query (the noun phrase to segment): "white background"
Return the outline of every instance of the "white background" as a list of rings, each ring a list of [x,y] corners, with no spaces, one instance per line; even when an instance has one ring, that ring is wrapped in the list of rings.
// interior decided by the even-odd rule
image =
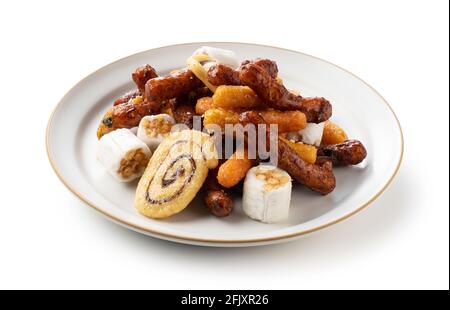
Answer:
[[[259,1],[193,1],[127,1],[115,4],[111,1],[2,1],[0,5],[1,164],[0,237],[0,288],[102,288],[205,289],[358,288],[394,289],[423,288],[449,288],[449,176],[448,172],[449,88],[448,1],[442,1]],[[405,152],[403,164],[395,180],[382,196],[367,209],[345,221],[295,242],[263,247],[230,249],[193,247],[156,240],[127,230],[108,221],[73,197],[59,181],[48,163],[44,145],[46,124],[53,107],[69,88],[89,73],[117,59],[149,48],[192,41],[233,41],[259,43],[294,49],[326,59],[355,73],[379,91],[395,109],[403,128],[405,137]]]

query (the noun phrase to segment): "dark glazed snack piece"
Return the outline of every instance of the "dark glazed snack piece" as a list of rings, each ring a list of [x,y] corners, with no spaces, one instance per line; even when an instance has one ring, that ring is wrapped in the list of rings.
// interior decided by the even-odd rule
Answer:
[[[143,94],[138,90],[134,90],[127,93],[115,100],[113,104],[114,106],[126,103],[132,99],[137,98],[135,97],[140,96]]]
[[[356,165],[363,161],[367,157],[367,152],[364,146],[360,141],[356,140],[347,140],[339,144],[321,146],[318,150],[318,155],[323,156],[329,157],[335,166],[341,166]]]
[[[333,168],[331,161],[322,161],[318,164],[311,164],[305,161],[285,142],[279,138],[278,143],[278,166],[286,171],[298,182],[304,185],[312,190],[321,194],[325,195],[333,191],[336,185],[335,177],[332,170]]]
[[[158,76],[155,69],[151,66],[147,64],[136,69],[132,74],[132,78],[141,93],[144,93],[145,89],[145,84],[146,86],[147,81]]]
[[[216,64],[211,67],[208,71],[208,81],[212,84],[217,86],[222,85],[242,85],[239,76],[239,70],[235,70],[228,66],[221,64]],[[255,60],[247,60],[242,63],[241,66],[250,63],[258,65],[264,69],[272,78],[276,78],[278,74],[278,68],[276,62],[268,59],[257,59]]]
[[[204,97],[211,96],[213,95],[212,91],[207,88],[209,87],[200,87],[193,91],[188,94],[187,96],[191,104],[195,105],[196,101],[200,98]]]
[[[211,190],[206,192],[205,196],[204,201],[207,207],[212,214],[218,217],[224,217],[230,214],[234,208],[234,204],[232,199],[230,195],[223,190]]]
[[[241,67],[239,76],[242,83],[243,84],[253,89],[258,96],[272,108],[280,110],[299,110],[305,113],[308,122],[320,123],[330,118],[332,113],[332,106],[325,98],[302,98],[291,93],[282,85],[269,75],[265,69],[253,63],[247,63]]]
[[[218,170],[217,168],[213,170],[210,170],[207,178],[204,184],[205,193],[204,198],[204,202],[209,211],[214,215],[219,217],[223,217],[229,215],[232,211],[234,207],[234,203],[231,196],[227,191],[227,190],[220,185],[217,180],[217,174]]]
[[[165,100],[181,96],[190,92],[204,85],[190,70],[185,70],[174,74],[163,77],[159,77],[148,80],[145,87],[145,96],[148,101],[158,101]]]
[[[332,113],[332,106],[329,101],[322,97],[318,97],[304,98],[300,96],[296,96],[290,93],[289,96],[293,96],[295,101],[299,102],[301,106],[300,110],[307,116],[308,122],[318,123],[323,122],[327,120],[331,117]]]
[[[211,67],[208,71],[208,81],[212,84],[217,86],[222,85],[241,85],[241,83],[239,77],[239,72],[230,67],[227,66],[222,64],[216,64]]]
[[[278,139],[278,166],[286,171],[298,182],[304,185],[312,190],[321,194],[325,195],[333,191],[336,185],[335,177],[332,170],[333,166],[331,161],[321,159],[318,164],[312,164],[307,162],[300,157],[297,152],[290,147],[286,142],[279,138]],[[254,110],[240,114],[240,122],[242,125],[253,124],[255,125],[264,123],[264,120]],[[266,140],[270,139],[268,128],[266,134]],[[267,140],[265,146],[271,145]]]
[[[269,59],[264,59],[258,58],[254,60],[247,60],[243,62],[242,61],[241,67],[246,65],[247,64],[252,64],[257,65],[263,68],[269,75],[271,77],[274,79],[278,76],[278,68],[276,62]]]
[[[131,128],[139,125],[140,120],[145,116],[149,115],[156,114],[160,111],[160,103],[154,101],[150,102],[145,100],[138,102],[133,101],[135,100],[130,100],[129,102],[117,105],[113,107],[112,116],[112,125],[115,129],[120,128]]]
[[[206,87],[201,87],[197,89],[174,99],[170,100],[172,107],[173,116],[176,122],[177,123],[181,123],[187,125],[191,130],[193,126],[193,118],[196,114],[195,109],[195,105],[198,99],[207,96],[209,96],[213,93]]]
[[[193,125],[193,117],[196,115],[194,106],[186,102],[179,102],[176,100],[174,101],[173,110],[173,116],[175,120],[176,123],[180,123],[185,125],[189,127],[189,129],[192,129]]]

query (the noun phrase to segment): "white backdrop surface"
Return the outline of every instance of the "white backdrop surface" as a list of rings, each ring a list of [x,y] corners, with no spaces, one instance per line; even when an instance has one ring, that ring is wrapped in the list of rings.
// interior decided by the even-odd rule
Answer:
[[[449,155],[448,138],[449,124],[448,1],[219,1],[191,1],[178,3],[141,1],[16,1],[0,3],[0,74],[2,117],[0,124],[2,143],[0,158],[2,163],[0,233],[0,288],[94,288],[201,289],[320,289],[373,288],[378,289],[449,288]],[[158,240],[135,233],[110,222],[77,200],[59,181],[49,165],[45,149],[45,130],[48,118],[59,99],[79,80],[93,71],[119,58],[144,50],[164,45],[196,41],[231,41],[267,44],[298,50],[328,60],[353,72],[377,89],[392,106],[400,120],[405,135],[405,152],[402,166],[395,180],[382,196],[366,209],[345,221],[295,242],[254,248],[207,248],[182,245]]]

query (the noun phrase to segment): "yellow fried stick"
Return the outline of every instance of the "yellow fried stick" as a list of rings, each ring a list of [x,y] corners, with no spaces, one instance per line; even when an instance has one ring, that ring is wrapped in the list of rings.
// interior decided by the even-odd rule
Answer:
[[[303,142],[294,142],[280,136],[280,140],[281,139],[287,143],[301,158],[309,163],[313,164],[316,162],[317,156],[317,149],[315,146],[302,143]]]
[[[250,168],[254,165],[255,161],[254,159],[248,159],[248,153],[246,149],[238,148],[238,150],[227,160],[220,166],[218,172],[217,177],[218,183],[224,187],[228,188],[232,187],[236,185],[243,179]]]
[[[299,111],[281,111],[270,109],[266,109],[264,110],[257,110],[257,111],[267,124],[274,124],[278,125],[278,132],[281,133],[303,130],[306,126],[306,118],[305,114]],[[214,124],[219,126],[224,129],[225,124],[231,124],[233,125],[239,123],[239,113],[231,110],[227,110],[219,108],[214,108],[207,110],[204,114],[204,118],[203,123],[205,127]]]
[[[246,86],[242,86],[220,85],[216,90],[213,96],[213,106],[218,108],[231,109],[241,108],[250,109],[259,108],[263,106],[261,101],[256,94],[252,89]]]
[[[202,115],[208,110],[212,108],[213,108],[213,101],[212,97],[203,97],[198,99],[195,107],[195,111],[198,115]]]
[[[338,144],[343,142],[348,139],[348,137],[345,131],[340,127],[336,124],[330,121],[326,121],[324,127],[323,134],[321,142],[322,145]]]

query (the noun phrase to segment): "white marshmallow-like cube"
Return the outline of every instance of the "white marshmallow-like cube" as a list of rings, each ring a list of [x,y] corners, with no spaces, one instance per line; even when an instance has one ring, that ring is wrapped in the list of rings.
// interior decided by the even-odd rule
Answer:
[[[307,126],[298,133],[301,135],[301,141],[304,143],[317,146],[321,146],[320,145],[322,139],[324,128],[324,122],[316,124],[317,123],[307,123]]]
[[[219,48],[206,46],[202,46],[202,47],[196,50],[193,55],[206,54],[218,63],[226,65],[236,69],[240,64],[238,60],[234,51]]]
[[[284,221],[288,218],[291,196],[292,180],[289,174],[285,171],[277,167],[265,164],[251,168],[247,173],[244,183],[242,203],[244,212],[251,218],[266,223],[275,223]]]
[[[141,119],[137,132],[137,137],[147,145],[153,153],[159,145],[170,133],[175,121],[173,117],[167,114],[160,114],[147,116]]]
[[[102,136],[98,143],[97,150],[97,158],[109,173],[119,181],[124,182],[128,182],[140,177],[143,173],[147,165],[152,153],[145,143],[139,139],[128,129],[117,129]]]

